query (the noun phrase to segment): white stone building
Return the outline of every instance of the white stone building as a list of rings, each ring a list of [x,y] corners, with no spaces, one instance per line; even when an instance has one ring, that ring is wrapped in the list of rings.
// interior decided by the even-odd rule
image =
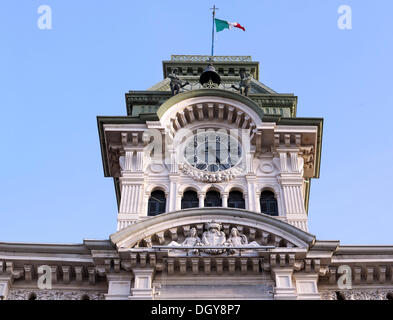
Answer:
[[[65,245],[0,243],[0,296],[5,299],[393,299],[393,246],[340,246],[339,241],[320,241],[308,232],[308,207],[311,179],[319,177],[322,140],[323,118],[296,118],[297,97],[292,94],[280,94],[259,82],[259,64],[247,56],[215,56],[213,60],[206,56],[172,56],[170,61],[163,61],[164,80],[145,91],[131,91],[126,94],[127,116],[97,117],[105,177],[113,177],[118,202],[117,229],[107,240],[85,240],[81,245]],[[42,279],[48,279],[52,287],[42,287]]]

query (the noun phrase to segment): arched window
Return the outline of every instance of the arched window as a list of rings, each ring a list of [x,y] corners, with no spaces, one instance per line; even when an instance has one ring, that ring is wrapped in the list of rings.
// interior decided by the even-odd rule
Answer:
[[[345,295],[341,292],[340,291],[336,291],[336,299],[338,300],[342,300],[340,301],[345,300],[346,300],[346,299]]]
[[[37,297],[36,293],[32,292],[31,292],[28,297],[28,300],[36,300],[37,298]]]
[[[277,201],[274,196],[274,193],[270,191],[264,191],[261,193],[260,200],[260,204],[261,212],[272,216],[278,216],[278,210]]]
[[[88,294],[83,294],[80,299],[83,300],[90,300],[90,298]]]
[[[148,216],[155,216],[165,212],[166,210],[166,199],[165,194],[162,190],[157,190],[152,192],[148,202]]]
[[[220,195],[217,191],[208,191],[206,194],[206,196],[204,202],[204,206],[207,207],[221,207],[222,205],[222,201]]]
[[[183,197],[181,203],[181,208],[184,209],[191,208],[195,208],[199,207],[199,202],[197,194],[195,191],[186,191],[185,193],[184,191]]]
[[[243,197],[243,194],[239,191],[233,191],[229,193],[228,203],[228,207],[233,208],[245,209],[245,201]]]

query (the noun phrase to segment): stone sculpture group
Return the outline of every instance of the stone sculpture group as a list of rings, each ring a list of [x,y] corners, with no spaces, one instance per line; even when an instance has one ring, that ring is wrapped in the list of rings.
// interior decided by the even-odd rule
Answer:
[[[200,249],[205,253],[212,254],[220,254],[225,253],[229,248],[231,253],[235,253],[242,247],[248,247],[252,246],[259,247],[261,246],[255,241],[248,243],[248,239],[245,235],[240,233],[238,229],[235,227],[232,228],[229,236],[227,238],[223,231],[221,231],[221,224],[213,221],[207,224],[207,230],[202,234],[202,238],[198,237],[196,228],[191,228],[189,234],[181,244],[173,240],[168,246],[179,247],[201,247],[201,249],[193,248],[190,252],[197,253]],[[235,249],[231,249],[232,246]],[[217,248],[210,248],[215,247]]]

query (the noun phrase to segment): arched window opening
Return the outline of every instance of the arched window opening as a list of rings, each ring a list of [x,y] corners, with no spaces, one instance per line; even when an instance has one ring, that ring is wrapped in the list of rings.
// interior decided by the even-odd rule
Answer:
[[[340,301],[345,300],[346,300],[345,296],[342,292],[338,291],[336,291],[336,296],[337,300],[342,300]]]
[[[232,208],[245,209],[245,201],[242,192],[238,191],[233,191],[229,193],[228,202],[228,207]]]
[[[278,216],[278,208],[277,201],[274,196],[274,193],[270,191],[264,191],[261,193],[260,200],[260,204],[261,212],[272,216]]]
[[[90,300],[90,298],[88,294],[84,294],[81,296],[81,300]]]
[[[205,198],[204,205],[206,207],[221,207],[222,205],[222,200],[220,196],[219,192],[215,191],[208,191]]]
[[[186,191],[185,193],[184,191],[183,197],[181,203],[181,209],[194,208],[200,207],[199,206],[199,202],[197,193],[194,191]]]
[[[111,259],[110,262],[110,270],[113,271],[115,267],[114,259]]]
[[[28,300],[36,300],[37,299],[37,295],[33,292],[31,292],[28,297]]]
[[[166,210],[166,199],[165,194],[162,190],[157,190],[152,192],[148,202],[148,216],[155,216],[165,212]]]
[[[388,292],[386,296],[386,299],[389,300],[393,300],[393,292]]]

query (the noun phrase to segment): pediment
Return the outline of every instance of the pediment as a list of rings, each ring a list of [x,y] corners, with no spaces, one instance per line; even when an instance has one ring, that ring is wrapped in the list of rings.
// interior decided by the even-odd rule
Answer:
[[[238,229],[240,233],[247,237],[248,242],[254,241],[260,245],[288,248],[308,248],[315,240],[315,236],[305,232],[287,223],[264,214],[255,213],[249,211],[230,208],[198,208],[194,209],[189,209],[163,214],[129,226],[111,235],[110,238],[119,251],[126,251],[131,248],[140,247],[164,246],[173,241],[182,242],[189,234],[189,230],[194,227],[200,237],[206,229],[207,224],[213,221],[221,224],[223,232],[228,236],[230,231],[234,227]]]

